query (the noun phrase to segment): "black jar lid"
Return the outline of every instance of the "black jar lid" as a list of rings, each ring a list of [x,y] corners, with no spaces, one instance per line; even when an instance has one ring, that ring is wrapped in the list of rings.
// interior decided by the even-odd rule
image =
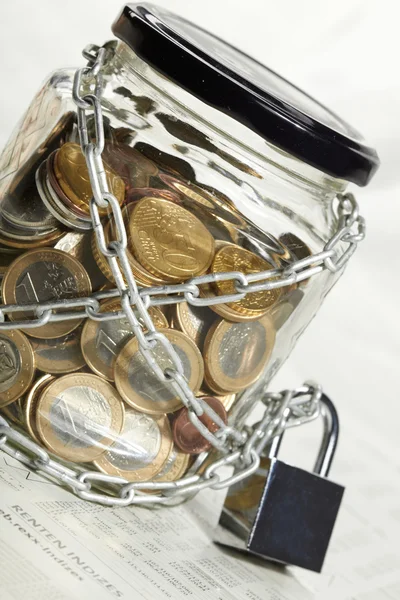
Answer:
[[[361,135],[348,124],[311,97],[260,63],[210,33],[170,12],[146,3],[126,4],[112,27],[114,34],[130,46],[138,56],[158,71],[207,104],[223,112],[246,126],[274,145],[329,175],[365,186],[379,167],[379,159],[375,150],[366,144]]]

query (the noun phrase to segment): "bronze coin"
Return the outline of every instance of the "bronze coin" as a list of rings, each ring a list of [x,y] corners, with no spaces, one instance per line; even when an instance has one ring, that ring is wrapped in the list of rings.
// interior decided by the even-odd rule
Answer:
[[[177,414],[173,422],[172,428],[174,441],[177,447],[183,452],[190,454],[197,454],[211,449],[211,443],[203,437],[203,436],[193,423],[190,421],[187,408],[183,408]],[[215,398],[210,396],[202,398],[217,414],[226,424],[227,422],[227,413],[222,403]],[[208,429],[211,433],[215,433],[220,427],[205,413],[198,418]]]

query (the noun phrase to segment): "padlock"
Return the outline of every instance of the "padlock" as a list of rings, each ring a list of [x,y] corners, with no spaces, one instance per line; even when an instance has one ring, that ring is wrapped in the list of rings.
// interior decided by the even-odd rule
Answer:
[[[317,572],[321,571],[345,488],[327,479],[338,441],[339,429],[338,415],[332,401],[325,395],[321,396],[321,412],[324,423],[324,434],[315,466],[312,473],[279,460],[277,456],[282,436],[274,438],[268,458],[261,458],[259,470],[249,479],[235,484],[229,489],[214,539],[217,543],[251,553],[275,562],[302,567]]]

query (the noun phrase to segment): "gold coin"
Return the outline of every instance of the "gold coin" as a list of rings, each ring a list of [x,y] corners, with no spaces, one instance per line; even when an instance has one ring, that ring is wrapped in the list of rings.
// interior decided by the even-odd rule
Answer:
[[[175,307],[174,324],[184,333],[190,337],[196,344],[200,350],[203,348],[205,338],[208,331],[212,324],[215,322],[216,316],[208,307],[198,307],[184,302],[180,302]]]
[[[33,338],[29,339],[35,355],[36,368],[43,372],[56,375],[79,371],[86,363],[82,354],[80,344],[82,329],[78,328],[64,336],[52,339],[37,339]]]
[[[141,264],[150,272],[167,281],[178,282],[206,272],[212,260],[214,252],[214,239],[198,218],[185,209],[174,203],[160,198],[147,197],[139,201],[134,208],[130,222],[130,232],[134,253]]]
[[[182,402],[168,383],[160,381],[145,359],[139,349],[138,339],[133,338],[124,346],[117,358],[115,365],[115,379],[117,388],[121,395],[128,404],[139,411],[156,415],[173,412],[182,407]],[[194,342],[186,335],[178,331],[170,329],[160,329],[159,332],[164,334],[181,360],[185,377],[191,390],[195,393],[199,390],[204,374],[204,365],[202,356]],[[156,347],[151,351],[161,369],[174,368],[174,365],[161,342],[157,342]]]
[[[127,257],[134,276],[139,286],[148,287],[164,285],[165,281],[156,277],[147,271],[135,258],[129,243],[127,250]],[[92,250],[96,263],[103,274],[109,281],[114,282],[114,277],[107,259],[100,251],[97,244],[97,239],[95,233],[92,234]],[[133,205],[129,205],[122,210],[125,226],[129,231],[129,219],[134,207]],[[105,240],[107,244],[109,243],[112,235],[113,223],[111,220],[106,225],[104,229]]]
[[[126,317],[119,319],[104,321],[100,321],[89,319],[85,323],[82,334],[81,345],[83,354],[87,363],[95,373],[111,381],[114,381],[114,369],[115,361],[117,356],[128,339],[134,335],[130,324]],[[151,306],[148,310],[149,314],[152,319],[154,324],[157,329],[168,327],[168,322],[162,312],[156,307]],[[119,299],[112,299],[105,302],[100,309],[100,313],[109,312],[121,312],[121,304]],[[143,326],[142,320],[135,310],[136,315]]]
[[[271,355],[275,340],[275,331],[272,321],[267,315],[257,321],[238,323],[231,323],[223,320],[213,325],[206,338],[204,350],[205,372],[205,379],[207,386],[218,394],[230,392],[240,392],[256,381],[264,369]]]
[[[36,424],[39,435],[48,449],[62,458],[74,462],[88,462],[94,460],[100,456],[116,441],[124,423],[124,405],[119,395],[113,386],[103,379],[95,375],[74,373],[58,378],[47,386],[40,396],[37,403],[36,416]]]
[[[72,299],[89,295],[91,291],[90,280],[85,270],[77,260],[61,251],[50,248],[30,250],[17,258],[11,265],[4,277],[2,284],[2,293],[5,304],[35,304],[40,302],[53,301],[65,299]],[[50,323],[33,329],[21,329],[34,337],[42,339],[55,339],[72,331],[80,324],[81,319]],[[10,320],[19,320],[31,317],[26,313],[14,313],[10,315]]]
[[[211,268],[211,273],[217,274],[220,273],[237,271],[246,274],[256,273],[273,269],[272,265],[255,254],[238,246],[229,244],[222,247],[216,253]],[[228,307],[237,312],[251,315],[260,316],[266,312],[268,308],[277,302],[281,294],[280,288],[266,291],[256,292],[248,294],[240,301],[226,304]],[[235,294],[235,289],[234,282],[232,280],[215,282],[214,286],[219,295]]]
[[[101,471],[108,474],[120,476],[129,481],[144,481],[153,479],[162,469],[170,454],[173,444],[171,431],[168,419],[164,414],[156,418],[130,409],[125,414],[124,425],[120,434],[108,451],[94,461],[95,466]]]
[[[73,204],[85,214],[90,215],[90,202],[93,196],[92,188],[86,163],[86,160],[79,145],[71,142],[66,142],[57,152],[54,159],[54,173],[61,189]],[[116,197],[120,204],[124,201],[125,195],[125,186],[123,180],[104,163],[104,167],[108,185],[110,190]],[[107,209],[99,208],[99,213],[103,215],[107,213]]]
[[[0,331],[0,408],[7,406],[22,396],[30,386],[33,379],[35,368],[34,354],[28,340],[24,334],[16,330],[14,331]]]
[[[23,416],[23,421],[26,428],[33,440],[39,443],[42,443],[36,424],[37,403],[40,395],[51,382],[55,380],[55,376],[48,374],[44,374],[36,380],[25,397],[21,401],[21,405]]]

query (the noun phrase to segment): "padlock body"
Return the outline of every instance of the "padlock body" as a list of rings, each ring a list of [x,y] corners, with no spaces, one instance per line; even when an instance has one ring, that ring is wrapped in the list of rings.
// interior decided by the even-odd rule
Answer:
[[[299,566],[317,572],[321,571],[344,491],[344,487],[318,475],[273,459],[258,511],[248,541],[248,551],[287,564]]]

